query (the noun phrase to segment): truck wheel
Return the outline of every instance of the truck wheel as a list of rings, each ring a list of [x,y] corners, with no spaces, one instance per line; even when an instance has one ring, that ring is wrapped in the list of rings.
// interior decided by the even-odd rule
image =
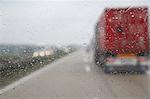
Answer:
[[[94,57],[94,61],[96,65],[99,65],[100,63],[100,59],[96,54]]]
[[[103,67],[103,71],[107,74],[113,74],[117,73],[116,70],[112,69],[114,68],[107,67]]]
[[[94,57],[94,61],[96,65],[98,65],[102,67],[105,65],[105,59],[103,55],[101,53],[100,55],[98,51],[97,53],[95,53]]]

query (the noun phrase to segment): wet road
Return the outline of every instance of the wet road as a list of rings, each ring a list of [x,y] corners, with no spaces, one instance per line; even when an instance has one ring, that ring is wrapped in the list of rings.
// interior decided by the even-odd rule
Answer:
[[[91,54],[86,53],[83,49],[74,53],[50,65],[49,65],[44,69],[39,71],[39,73],[33,74],[35,73],[31,74],[34,75],[27,80],[18,85],[14,88],[11,88],[0,95],[0,99],[150,99],[150,79],[149,74],[143,75],[118,75],[112,75],[104,74],[101,70],[100,68],[93,64]]]

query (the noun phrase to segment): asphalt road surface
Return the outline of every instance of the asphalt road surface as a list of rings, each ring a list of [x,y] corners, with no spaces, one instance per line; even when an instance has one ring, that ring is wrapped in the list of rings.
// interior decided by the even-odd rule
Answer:
[[[34,73],[30,75],[30,76],[27,80],[21,81],[17,81],[22,83],[14,84],[14,88],[13,89],[13,84],[9,89],[9,87],[0,95],[0,99],[150,99],[150,79],[149,74],[141,75],[135,75],[137,74],[132,75],[128,74],[109,75],[102,72],[101,69],[92,62],[92,55],[88,53],[87,54],[84,50],[80,50],[80,51],[75,52],[66,57],[63,58],[50,65],[46,66],[45,69],[37,71],[39,73]]]

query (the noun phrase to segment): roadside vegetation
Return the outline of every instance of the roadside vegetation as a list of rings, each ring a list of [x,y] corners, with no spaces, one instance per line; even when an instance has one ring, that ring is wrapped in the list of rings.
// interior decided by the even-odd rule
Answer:
[[[49,48],[42,47],[38,47],[38,48],[34,46],[34,48],[32,47],[30,47],[30,51],[28,48],[27,50],[21,49],[19,50],[18,48],[17,52],[13,51],[12,52],[12,48],[10,46],[11,50],[6,47],[6,49],[4,49],[0,52],[0,86],[1,88],[23,77],[43,67],[48,64],[52,63],[54,61],[63,57],[68,54],[73,52],[77,50],[78,49],[69,46],[65,47],[47,47]],[[19,46],[15,46],[15,48],[18,47],[20,47],[20,44]],[[18,51],[20,51],[20,54],[18,54]],[[9,50],[8,52],[5,51],[7,49],[8,51]],[[5,53],[3,52],[2,51],[4,51],[6,52]],[[25,46],[24,48],[26,48]]]

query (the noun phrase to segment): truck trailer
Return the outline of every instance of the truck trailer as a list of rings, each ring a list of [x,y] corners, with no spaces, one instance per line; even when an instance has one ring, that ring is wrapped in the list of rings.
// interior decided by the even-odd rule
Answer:
[[[148,29],[149,25],[148,18],[149,16],[148,11],[148,7],[129,7],[125,8],[108,8],[104,9],[104,11],[101,15],[95,27],[95,33],[94,40],[95,38],[94,57],[95,63],[102,67],[102,69],[107,73],[114,72],[140,72],[144,73],[148,70],[149,54],[149,31]]]

